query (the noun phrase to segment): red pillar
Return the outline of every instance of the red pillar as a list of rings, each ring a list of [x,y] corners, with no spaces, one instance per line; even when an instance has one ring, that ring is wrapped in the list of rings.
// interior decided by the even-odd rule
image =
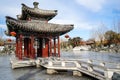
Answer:
[[[27,46],[28,44],[27,45],[28,41],[27,40],[29,39],[25,38],[24,39],[24,57],[27,57]]]
[[[19,59],[22,60],[22,35],[20,33],[19,42]]]
[[[43,40],[42,44],[43,42],[42,47],[42,57],[48,57],[49,55],[48,56],[49,50],[48,52],[49,40],[47,38],[43,39]]]
[[[38,40],[37,47],[38,45],[37,52],[37,57],[42,57],[42,39],[40,38],[38,38]]]
[[[34,59],[35,57],[35,50],[33,46],[34,46],[34,37],[35,36],[31,35],[31,43],[30,41],[31,45],[30,48],[31,46],[30,50],[31,48],[31,55],[30,53],[31,57],[30,55],[31,59]]]
[[[50,56],[52,56],[52,39],[50,37],[50,49],[49,47],[50,51]]]
[[[58,35],[58,57],[60,57],[60,37]]]
[[[16,57],[18,57],[18,37],[16,37]]]
[[[24,53],[26,53],[26,57],[30,58],[29,57],[29,38],[25,38],[26,40],[25,44],[26,44],[24,48],[26,48],[26,52]]]
[[[20,35],[18,35],[18,43],[17,46],[18,44],[17,52],[17,56],[19,60],[20,58]]]
[[[31,56],[31,39],[29,37],[28,42],[28,53],[30,59]]]
[[[54,56],[56,56],[56,38],[54,38]]]

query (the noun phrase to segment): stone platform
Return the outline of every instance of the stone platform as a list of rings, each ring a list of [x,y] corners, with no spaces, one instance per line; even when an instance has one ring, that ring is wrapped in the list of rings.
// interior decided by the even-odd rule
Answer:
[[[29,59],[18,60],[17,58],[10,58],[10,61],[12,69],[24,67],[28,67],[35,66],[36,65],[35,60]]]

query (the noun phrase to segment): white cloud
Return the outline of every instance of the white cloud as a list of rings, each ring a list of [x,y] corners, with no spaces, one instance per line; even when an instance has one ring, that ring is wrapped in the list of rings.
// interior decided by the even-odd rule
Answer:
[[[106,1],[107,0],[76,0],[77,3],[85,7],[90,10],[95,11],[93,12],[97,12],[101,10]]]

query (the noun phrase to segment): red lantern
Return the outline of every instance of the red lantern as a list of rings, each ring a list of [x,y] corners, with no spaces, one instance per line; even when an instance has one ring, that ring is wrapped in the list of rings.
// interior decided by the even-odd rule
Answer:
[[[14,32],[10,32],[11,36],[16,36],[16,32],[12,31]]]
[[[65,35],[65,38],[69,38],[69,35]]]

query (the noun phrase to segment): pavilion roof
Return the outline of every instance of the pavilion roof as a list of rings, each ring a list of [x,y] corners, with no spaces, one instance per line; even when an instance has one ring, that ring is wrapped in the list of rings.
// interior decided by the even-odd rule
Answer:
[[[47,10],[39,9],[38,6],[39,3],[38,2],[35,2],[33,3],[34,7],[35,8],[31,8],[24,4],[22,4],[22,16],[21,14],[20,19],[25,20],[28,18],[26,17],[30,17],[34,19],[44,20],[48,20],[47,21],[51,19],[55,16],[57,15],[57,10]]]
[[[48,23],[44,21],[33,20],[29,21],[23,20],[18,20],[8,16],[6,16],[6,22],[8,29],[8,34],[9,36],[11,31],[16,31],[14,32],[19,33],[20,29],[23,33],[25,32],[29,32],[41,34],[52,35],[52,36],[65,34],[66,33],[73,29],[73,25],[69,24],[68,25],[64,25],[58,24]]]

